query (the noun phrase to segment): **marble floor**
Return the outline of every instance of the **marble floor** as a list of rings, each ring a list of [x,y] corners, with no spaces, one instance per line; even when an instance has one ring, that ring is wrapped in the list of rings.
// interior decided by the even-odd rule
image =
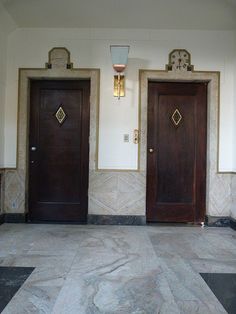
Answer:
[[[0,267],[31,267],[35,268],[2,312],[4,314],[48,313],[83,314],[111,313],[124,314],[145,314],[162,313],[171,314],[184,313],[189,314],[193,313],[208,314],[227,313],[212,291],[199,273],[229,273],[236,274],[236,232],[229,228],[174,227],[166,226],[120,226],[62,225],[18,224],[2,224],[0,228]]]

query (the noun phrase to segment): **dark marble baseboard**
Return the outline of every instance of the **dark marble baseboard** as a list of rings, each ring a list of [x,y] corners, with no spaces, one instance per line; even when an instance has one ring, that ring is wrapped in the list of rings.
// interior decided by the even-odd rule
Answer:
[[[206,216],[205,222],[207,226],[212,227],[230,227],[230,224],[231,218],[226,216],[227,217],[208,216],[210,215]]]
[[[27,214],[21,213],[5,213],[4,216],[4,222],[7,223],[25,223],[27,220]]]
[[[88,224],[105,225],[146,225],[146,217],[144,216],[118,215],[88,215]]]
[[[4,214],[0,214],[0,225],[4,223],[5,219],[4,218]]]
[[[4,267],[0,266],[0,314],[6,306],[22,285],[32,272],[35,269],[32,267]]]
[[[146,225],[146,216],[128,215],[88,215],[87,224],[105,225]],[[236,221],[234,218],[228,217],[206,216],[205,224],[210,227],[230,227],[236,231]],[[0,224],[5,223],[24,223],[28,221],[28,215],[23,213],[6,213],[4,214],[0,214]],[[69,222],[60,222],[63,224],[67,224]],[[47,222],[37,222],[40,223],[47,223]],[[53,222],[48,222],[49,223]],[[76,224],[78,223],[73,223]]]
[[[233,218],[231,218],[230,221],[230,226],[232,229],[236,230],[236,220]]]

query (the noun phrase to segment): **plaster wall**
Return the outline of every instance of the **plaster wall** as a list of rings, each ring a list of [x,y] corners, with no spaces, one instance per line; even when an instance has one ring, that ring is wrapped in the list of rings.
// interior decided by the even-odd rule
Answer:
[[[236,174],[232,174],[231,189],[232,198],[231,217],[234,217],[232,218],[236,219]],[[233,66],[234,64],[234,89],[233,87],[234,92],[233,97],[234,95],[234,119],[236,119],[236,57],[235,55],[233,60],[234,62]],[[234,172],[236,172],[236,147],[235,143],[236,129],[236,123],[234,123],[234,136],[232,146],[234,150]],[[234,44],[235,46],[234,51],[236,51],[236,34],[235,32],[235,37]]]
[[[236,30],[235,32],[234,45],[234,49],[235,53],[233,57],[233,69],[234,73],[233,82],[233,106],[234,110],[233,115],[234,119],[233,128],[233,135],[234,133],[232,145],[233,149],[233,165],[234,165],[232,170],[236,173],[236,144],[235,146],[236,138],[236,125],[235,121],[236,117]]]
[[[15,25],[11,18],[8,14],[4,9],[0,3],[0,168],[4,167],[4,113],[5,99],[6,77],[7,55],[7,39],[8,35],[15,27]]]
[[[54,46],[65,46],[70,50],[72,59],[75,67],[84,68],[101,68],[100,109],[99,134],[99,152],[98,165],[99,169],[116,170],[138,170],[138,146],[132,142],[134,128],[138,128],[138,69],[163,69],[168,61],[168,54],[174,48],[185,48],[192,54],[192,62],[197,70],[221,72],[221,98],[219,166],[219,170],[227,172],[236,169],[236,152],[232,145],[235,136],[233,127],[234,115],[233,89],[234,85],[233,69],[234,43],[234,33],[229,31],[175,31],[133,30],[89,29],[18,29],[9,36],[8,50],[7,80],[5,118],[5,153],[4,158],[6,167],[15,167],[16,163],[17,107],[18,73],[18,67],[36,68],[44,66],[48,51]],[[129,60],[126,75],[126,97],[119,100],[112,95],[113,83],[113,73],[109,48],[110,44],[130,44]],[[129,134],[130,142],[126,144],[123,140],[124,134]]]

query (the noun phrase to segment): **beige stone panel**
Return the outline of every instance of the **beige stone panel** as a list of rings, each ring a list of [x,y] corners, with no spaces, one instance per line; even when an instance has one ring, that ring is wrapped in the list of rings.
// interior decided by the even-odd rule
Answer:
[[[131,193],[129,192],[143,193],[145,190],[145,174],[142,172],[134,172],[132,173],[119,173],[118,178],[118,191],[122,193]]]
[[[98,172],[92,171],[90,174],[89,188],[89,192],[91,193],[95,192],[102,193],[112,192],[117,191],[118,183],[118,174],[110,172]]]
[[[137,191],[129,192],[118,193],[118,213],[116,214],[123,215],[140,215],[145,216],[145,190],[138,192]]]
[[[4,212],[11,213],[20,213],[25,212],[25,202],[24,179],[24,175],[23,171],[19,170],[20,171],[6,171],[5,174],[5,195],[4,200],[5,204],[4,208]]]
[[[231,211],[231,215],[235,220],[236,218],[236,175],[232,175],[231,188],[232,202]]]
[[[97,193],[90,193],[89,196],[89,214],[106,215],[117,215],[118,213],[118,209],[117,211],[118,205],[117,192],[103,193],[95,192]]]

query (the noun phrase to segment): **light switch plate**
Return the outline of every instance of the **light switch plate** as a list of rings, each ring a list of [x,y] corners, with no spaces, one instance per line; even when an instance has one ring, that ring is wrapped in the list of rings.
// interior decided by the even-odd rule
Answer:
[[[124,142],[129,142],[129,134],[124,134],[124,138],[123,136],[124,139]]]

